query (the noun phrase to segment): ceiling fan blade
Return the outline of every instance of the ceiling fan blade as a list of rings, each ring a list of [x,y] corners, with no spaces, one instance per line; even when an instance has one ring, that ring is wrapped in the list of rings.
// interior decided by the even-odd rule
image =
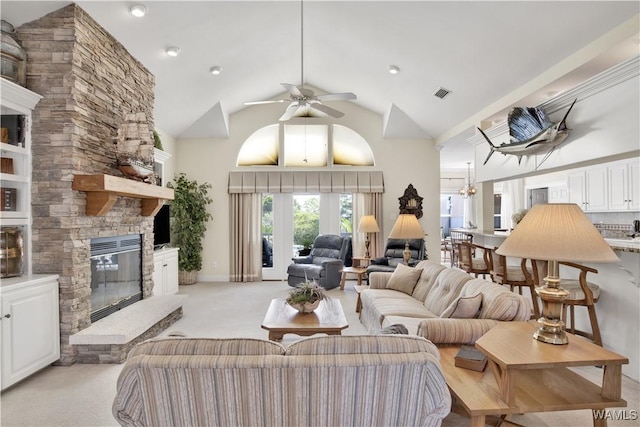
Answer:
[[[296,97],[300,97],[300,98],[304,96],[303,94],[297,86],[291,84],[285,83],[281,83],[281,84],[292,96]]]
[[[280,103],[289,102],[289,100],[286,100],[283,99],[279,100],[272,100],[258,101],[244,102],[244,105],[248,105],[246,106],[253,105],[269,104],[274,103]]]
[[[345,115],[341,112],[325,105],[317,103],[309,103],[309,108],[317,110],[330,116],[334,118],[339,118]]]
[[[350,93],[339,93],[329,94],[319,95],[315,98],[321,101],[331,101],[344,100],[357,99],[357,97],[354,93],[348,92]]]
[[[285,112],[279,119],[279,121],[286,121],[292,118],[293,117],[297,116],[300,110],[305,108],[305,105],[301,105],[297,103],[293,103],[287,108]]]

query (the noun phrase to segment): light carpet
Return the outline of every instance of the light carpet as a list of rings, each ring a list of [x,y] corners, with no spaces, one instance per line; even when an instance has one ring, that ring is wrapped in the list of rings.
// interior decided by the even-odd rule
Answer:
[[[69,367],[54,366],[49,367],[8,389],[0,395],[0,423],[3,427],[22,426],[118,426],[111,414],[111,405],[115,396],[116,382],[122,365],[74,365]],[[267,339],[268,332],[260,327],[271,298],[285,298],[290,289],[286,282],[237,283],[224,283],[214,282],[180,287],[180,293],[188,296],[183,317],[161,334],[178,331],[194,337],[250,337]],[[579,427],[592,425],[590,410],[518,415],[511,419],[516,423],[529,426]],[[342,334],[349,335],[367,334],[355,311],[356,294],[353,288],[354,282],[347,282],[344,292],[336,288],[328,291],[329,296],[341,301],[349,326]],[[626,415],[634,415],[631,411],[640,409],[640,385],[624,376],[623,381],[623,397],[628,403]],[[452,413],[443,421],[443,427],[469,426],[469,418]],[[602,373],[598,368],[581,368],[581,373],[599,384]],[[640,421],[636,420],[609,420],[609,426],[631,427],[640,425]],[[285,345],[299,339],[294,335],[286,335],[283,341]]]

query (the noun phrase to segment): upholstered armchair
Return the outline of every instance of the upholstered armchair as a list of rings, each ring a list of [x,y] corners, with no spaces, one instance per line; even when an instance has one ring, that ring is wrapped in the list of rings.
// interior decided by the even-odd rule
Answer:
[[[344,266],[351,266],[352,257],[351,248],[351,239],[335,235],[326,234],[328,235],[319,235],[314,241],[310,255],[303,257],[296,257],[292,258],[294,263],[289,265],[287,270],[288,278],[288,285],[295,286],[306,280],[313,280],[319,285],[327,289],[331,289],[340,285],[341,271]]]
[[[405,249],[405,239],[388,238],[383,257],[371,259],[370,264],[367,268],[367,274],[374,272],[393,272],[398,264],[404,264],[403,253]],[[414,265],[423,260],[425,251],[424,243],[424,239],[410,239],[408,240],[411,257],[410,265]]]

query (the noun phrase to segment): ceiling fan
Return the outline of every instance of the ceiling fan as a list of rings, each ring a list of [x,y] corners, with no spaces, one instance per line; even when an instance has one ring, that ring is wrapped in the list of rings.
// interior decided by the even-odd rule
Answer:
[[[278,103],[289,103],[285,113],[278,119],[281,121],[286,121],[294,117],[328,117],[339,118],[345,115],[342,112],[327,106],[322,103],[328,101],[348,100],[357,98],[355,94],[350,92],[344,93],[335,93],[316,95],[313,90],[303,87],[304,79],[304,40],[303,2],[301,0],[300,12],[301,14],[301,85],[297,86],[293,84],[285,83],[280,83],[290,94],[288,99],[245,102],[244,105],[252,105]]]

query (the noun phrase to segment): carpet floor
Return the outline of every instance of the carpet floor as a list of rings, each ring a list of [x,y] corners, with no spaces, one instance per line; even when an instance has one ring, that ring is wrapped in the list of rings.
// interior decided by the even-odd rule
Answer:
[[[46,368],[3,392],[0,396],[0,425],[4,427],[25,426],[118,426],[111,414],[111,405],[115,395],[116,381],[122,365],[76,365],[68,367],[54,366]],[[284,298],[290,289],[286,281],[253,283],[198,283],[194,285],[180,287],[180,293],[189,296],[183,308],[183,318],[164,331],[162,335],[177,331],[193,337],[249,337],[266,339],[268,334],[260,327],[271,298]],[[517,415],[510,420],[515,423],[528,426],[582,427],[592,425],[590,410]],[[623,398],[627,400],[628,406],[619,420],[609,420],[608,425],[612,427],[640,426],[637,416],[640,405],[640,385],[624,376],[623,381]],[[347,282],[344,292],[336,288],[328,291],[329,296],[340,300],[349,324],[343,335],[358,335],[367,333],[355,312],[356,294],[352,287],[354,282]],[[443,422],[444,427],[468,426],[470,419],[452,412]],[[580,373],[600,384],[602,371],[596,368],[581,368]],[[286,335],[283,341],[285,345],[299,339],[293,335]]]

